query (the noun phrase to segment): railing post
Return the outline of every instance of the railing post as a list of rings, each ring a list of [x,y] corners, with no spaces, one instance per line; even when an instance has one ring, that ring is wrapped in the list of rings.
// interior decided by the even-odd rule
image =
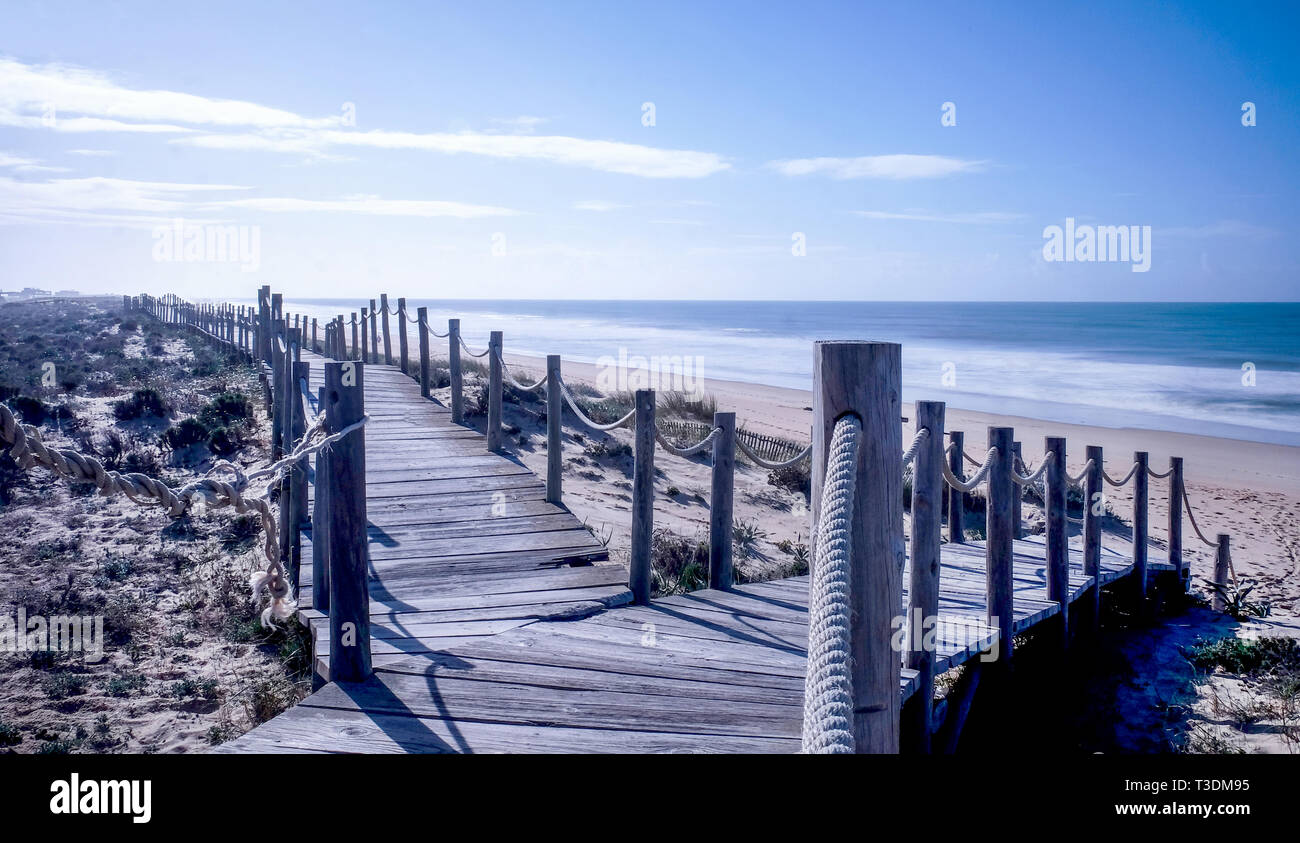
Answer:
[[[961,544],[965,543],[964,530],[964,493],[956,488],[948,488],[948,543]],[[951,474],[959,480],[964,480],[963,461],[964,431],[950,431],[949,438],[953,451],[948,457]]]
[[[292,466],[289,475],[289,516],[290,542],[288,546],[291,576],[295,594],[298,590],[301,573],[302,550],[301,531],[308,521],[308,460],[304,457]],[[306,417],[300,385],[302,381],[310,382],[310,363],[294,362],[292,366],[291,381],[289,386],[291,413],[292,448],[299,446],[306,431]]]
[[[1134,565],[1133,572],[1142,609],[1144,610],[1148,591],[1148,498],[1149,494],[1148,453],[1143,451],[1136,451],[1134,457],[1137,467],[1134,477],[1133,504],[1132,552]]]
[[[655,390],[644,389],[635,391],[635,418],[632,517],[629,586],[636,604],[648,604],[652,588],[652,571],[651,548],[653,531],[655,396]]]
[[[713,425],[721,431],[712,446],[712,466],[710,508],[709,585],[712,589],[727,590],[734,585],[733,554],[733,509],[736,424],[734,412],[714,412]]]
[[[451,398],[451,418],[453,423],[460,424],[464,421],[463,383],[460,351],[460,319],[448,319],[449,371]]]
[[[384,361],[386,365],[392,365],[391,340],[389,320],[388,298],[386,292],[380,296],[380,302],[383,333]]]
[[[311,321],[311,348],[314,353],[318,353],[320,349],[317,342],[318,338],[317,325],[318,321],[316,317],[313,317]]]
[[[1183,457],[1171,456],[1168,492],[1168,561],[1174,568],[1185,590],[1189,579],[1190,567],[1184,565],[1182,537],[1182,515]]]
[[[367,322],[362,323],[361,329],[363,336],[368,330],[370,339],[369,344],[371,352],[371,362],[378,364],[379,362],[378,328],[377,305],[375,299],[369,300],[370,306],[370,315]]]
[[[1014,428],[990,426],[988,430],[988,446],[996,449],[987,479],[988,491],[986,519],[986,593],[988,623],[999,630],[999,657],[1005,661],[1012,656],[1012,639],[1014,631],[1014,597],[1013,532],[1011,520],[1011,503],[1015,490],[1015,484],[1011,476],[1011,460]]]
[[[489,348],[489,388],[486,436],[488,449],[494,451],[499,450],[502,442],[501,428],[502,412],[502,372],[501,351],[503,343],[503,335],[501,331],[492,331],[490,335]]]
[[[1214,582],[1217,587],[1212,600],[1212,608],[1216,611],[1223,612],[1227,606],[1227,589],[1229,581],[1230,563],[1230,543],[1229,534],[1219,533],[1217,537],[1216,559],[1214,573]]]
[[[1091,462],[1085,481],[1084,521],[1083,530],[1084,547],[1083,558],[1084,574],[1093,578],[1093,586],[1084,604],[1087,608],[1087,619],[1091,633],[1095,634],[1100,625],[1101,568],[1100,563],[1102,518],[1104,517],[1103,450],[1102,446],[1088,446],[1086,450],[1087,459]]]
[[[929,430],[928,438],[920,446],[914,458],[911,503],[911,551],[906,628],[908,632],[907,666],[917,672],[916,689],[904,707],[901,740],[910,752],[930,753],[933,724],[934,650],[924,644],[926,625],[937,623],[939,610],[940,558],[943,495],[946,487],[943,479],[945,406],[944,402],[916,401],[916,431]]]
[[[430,383],[430,364],[429,331],[427,327],[427,307],[418,307],[417,312],[417,329],[420,359],[420,375],[421,393],[423,397],[428,398],[431,392]]]
[[[354,360],[358,359],[358,353],[363,350],[359,343],[358,330],[358,315],[354,311],[351,315],[352,346],[350,354],[345,355],[346,359]],[[360,330],[364,331],[364,325],[362,325]],[[363,358],[360,362],[366,362]]]
[[[377,353],[368,347],[367,332],[365,328],[370,314],[364,306],[360,311],[360,323],[361,327],[360,334],[361,349],[360,354],[360,360],[365,363],[377,362]]]
[[[276,319],[273,324],[271,373],[270,374],[272,418],[272,461],[280,459],[284,453],[284,412],[283,407],[285,392],[284,386],[286,350],[282,351],[279,340],[285,338],[285,326],[282,319]]]
[[[329,610],[329,531],[332,511],[329,501],[330,477],[329,460],[329,448],[316,452],[315,465],[313,512],[311,524],[313,560],[312,571],[312,608],[324,612]],[[318,408],[325,408],[325,389],[322,385],[318,391]],[[333,334],[332,323],[326,325],[327,336]]]
[[[562,467],[563,463],[562,444],[562,396],[559,385],[561,377],[561,357],[557,354],[547,355],[546,385],[547,445],[546,502],[562,505]]]
[[[1046,437],[1044,441],[1044,459],[1050,453],[1051,457],[1046,469],[1045,484],[1046,496],[1046,582],[1047,600],[1057,602],[1060,607],[1060,621],[1055,625],[1061,637],[1060,644],[1065,647],[1069,639],[1069,565],[1066,514],[1066,439],[1062,437]],[[1014,490],[1018,499],[1021,488],[1017,485]]]
[[[338,353],[335,358],[340,361],[348,359],[346,340],[345,320],[343,314],[336,315],[336,337],[338,344]]]
[[[1023,487],[1017,487],[1014,491],[1012,503],[1013,538],[1019,539],[1024,537],[1022,510],[1024,491]],[[1023,465],[1023,456],[1022,445],[1021,441],[1014,441],[1013,446],[1014,457]],[[1013,469],[1015,464],[1013,461]]]
[[[403,297],[398,299],[398,320],[400,368],[403,374],[409,374],[408,355],[408,345],[407,322],[406,299]]]
[[[330,680],[334,682],[361,682],[372,675],[368,584],[368,547],[366,499],[365,433],[363,428],[354,431],[331,446],[328,499],[330,503],[329,554]],[[364,363],[350,361],[325,365],[326,420],[329,430],[338,432],[364,417]]]
[[[863,431],[857,451],[856,485],[851,516],[851,547],[849,589],[851,626],[849,636],[855,751],[862,753],[898,753],[900,737],[899,692],[902,656],[894,647],[891,640],[902,611],[902,574],[905,562],[902,499],[901,346],[894,343],[866,342],[816,342],[813,349],[812,526],[818,523],[834,424],[846,414],[860,418]],[[816,565],[818,537],[813,533],[811,555]]]
[[[271,359],[271,346],[270,285],[265,285],[260,288],[258,298],[258,339],[257,358],[270,365]]]

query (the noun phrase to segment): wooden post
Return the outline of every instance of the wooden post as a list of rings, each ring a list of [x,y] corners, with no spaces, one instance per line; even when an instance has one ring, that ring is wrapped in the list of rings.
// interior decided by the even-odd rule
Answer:
[[[386,365],[392,365],[392,360],[391,339],[389,321],[388,298],[386,293],[381,294],[380,301],[383,332],[384,361]]]
[[[1148,452],[1136,451],[1133,457],[1138,466],[1134,476],[1133,502],[1132,553],[1134,565],[1133,572],[1140,601],[1145,604],[1148,591],[1147,575],[1148,563],[1148,492],[1149,486],[1148,463]]]
[[[368,347],[367,334],[365,326],[369,317],[367,309],[363,307],[360,311],[360,323],[361,327],[360,334],[361,347],[360,358],[361,361],[367,363],[377,362],[377,353]]]
[[[1184,564],[1182,550],[1182,513],[1183,457],[1171,456],[1168,492],[1168,562],[1173,565],[1185,591],[1191,568]]]
[[[561,378],[561,356],[553,354],[547,356],[546,412],[547,416],[547,452],[546,501],[555,504],[562,504],[562,467],[563,463],[562,444],[562,396],[559,386]]]
[[[302,554],[301,531],[308,521],[308,459],[304,457],[292,466],[289,475],[289,526],[291,539],[288,545],[291,575],[295,594],[299,588]],[[291,447],[297,447],[306,433],[306,417],[303,403],[305,399],[298,384],[303,381],[310,383],[310,363],[294,362],[292,366],[292,381],[290,388],[292,415],[291,422],[292,440]]]
[[[734,412],[714,412],[713,425],[721,431],[712,446],[712,466],[710,508],[709,584],[712,589],[727,590],[734,585],[733,554],[733,510],[736,425]]]
[[[346,333],[344,317],[342,314],[336,316],[336,338],[338,342],[338,354],[335,358],[340,361],[348,359],[346,340]]]
[[[1023,487],[1018,486],[1014,491],[1012,507],[1013,532],[1016,540],[1024,537],[1022,510],[1024,491]],[[1013,446],[1015,459],[1023,466],[1023,456],[1022,445],[1021,441],[1014,441]]]
[[[270,308],[271,294],[269,285],[264,285],[259,289],[258,300],[258,341],[257,358],[268,364],[271,364],[271,323]]]
[[[453,423],[460,424],[464,421],[463,385],[460,352],[460,319],[448,319],[449,369],[451,400],[451,418]]]
[[[313,353],[317,353],[321,350],[318,345],[317,318],[313,317],[311,321],[311,348]]]
[[[287,355],[281,347],[285,329],[283,320],[278,319],[273,322],[272,353],[270,380],[272,415],[272,461],[280,459],[284,455],[283,428],[283,412],[285,368],[284,360]]]
[[[427,307],[418,307],[417,312],[417,330],[420,359],[420,375],[421,393],[423,397],[428,398],[431,392],[430,377],[430,363],[429,332],[427,328]]]
[[[632,517],[629,586],[636,604],[648,604],[652,588],[652,571],[651,548],[653,531],[655,395],[655,390],[644,389],[635,391],[635,424]]]
[[[948,486],[948,543],[961,544],[965,543],[964,532],[964,493]],[[959,480],[964,480],[963,460],[964,431],[951,431],[948,436],[954,451],[948,457],[951,474]]]
[[[902,500],[901,346],[894,343],[868,342],[817,342],[814,346],[811,522],[816,526],[822,508],[821,498],[835,423],[846,414],[859,417],[863,428],[857,454],[856,485],[851,516],[850,602],[850,646],[855,751],[862,753],[897,753],[900,741],[899,692],[901,656],[891,644],[896,622],[902,611],[901,579],[905,561]],[[813,533],[812,560],[817,558],[816,537]]]
[[[1083,527],[1084,539],[1084,574],[1093,578],[1093,586],[1086,600],[1088,624],[1092,633],[1096,633],[1100,625],[1101,568],[1100,563],[1102,518],[1104,514],[1103,461],[1103,450],[1101,446],[1087,446],[1086,455],[1091,464],[1085,480],[1084,523]]]
[[[408,357],[408,345],[407,322],[406,299],[403,297],[398,299],[398,320],[400,368],[403,374],[409,374]]]
[[[1229,535],[1221,533],[1217,535],[1216,563],[1214,573],[1214,582],[1217,587],[1212,600],[1212,608],[1216,611],[1224,611],[1227,606],[1227,588],[1229,583],[1230,561],[1230,554]]]
[[[492,331],[490,335],[489,348],[489,395],[487,421],[487,448],[494,451],[501,449],[502,439],[501,427],[502,411],[502,365],[500,352],[503,344],[503,335],[501,331]]]
[[[369,300],[370,306],[370,316],[367,323],[363,324],[361,329],[363,334],[369,329],[371,356],[371,362],[379,364],[378,326],[377,307],[375,299]]]
[[[311,524],[313,560],[312,571],[312,608],[325,613],[329,608],[329,531],[331,509],[329,503],[329,448],[316,452],[315,465],[313,512]],[[319,387],[317,408],[325,408],[325,387]],[[333,322],[326,325],[327,334],[332,334]]]
[[[335,682],[362,682],[371,675],[370,626],[368,582],[368,544],[366,498],[365,440],[364,429],[358,429],[331,446],[328,496],[330,504],[329,549],[330,679]],[[339,431],[362,419],[364,412],[364,362],[327,363],[325,367],[326,418],[329,431]]]
[[[344,356],[348,359],[354,360],[358,359],[358,352],[363,350],[359,344],[358,329],[358,317],[356,312],[352,312],[351,317],[352,349],[350,354]],[[364,325],[362,325],[360,330],[364,331]],[[361,362],[366,362],[362,359]]]
[[[1012,656],[1012,640],[1014,628],[1014,597],[1013,532],[1011,520],[1011,503],[1015,488],[1011,475],[1011,459],[1014,436],[1013,428],[989,426],[988,431],[988,446],[998,450],[989,458],[993,460],[987,480],[988,490],[986,521],[986,592],[988,623],[999,630],[999,656],[1005,660]]]
[[[1044,441],[1044,459],[1051,455],[1046,470],[1045,484],[1046,494],[1046,600],[1058,602],[1060,606],[1060,622],[1056,624],[1063,646],[1068,642],[1069,621],[1068,616],[1070,586],[1069,573],[1068,541],[1066,515],[1066,439],[1062,437],[1046,437]],[[1020,488],[1018,484],[1014,490],[1019,498]]]
[[[916,689],[903,709],[902,740],[910,751],[930,753],[933,729],[934,650],[915,638],[919,632],[923,637],[926,623],[937,623],[939,608],[941,524],[945,482],[943,478],[945,406],[944,402],[916,401],[916,430],[929,430],[927,440],[921,444],[914,459],[911,505],[911,553],[906,626],[908,633],[907,666],[917,672]]]

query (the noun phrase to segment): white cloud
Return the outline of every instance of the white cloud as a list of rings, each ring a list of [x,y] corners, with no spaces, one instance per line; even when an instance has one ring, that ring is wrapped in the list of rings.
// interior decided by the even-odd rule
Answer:
[[[895,154],[846,158],[822,157],[784,160],[769,162],[767,166],[789,176],[824,174],[837,179],[872,179],[901,180],[939,178],[960,173],[982,171],[987,162],[971,161],[936,155]]]
[[[67,172],[69,168],[43,165],[38,160],[14,155],[0,151],[0,168],[10,168],[17,172]]]
[[[516,216],[520,211],[507,208],[437,200],[390,200],[369,196],[359,196],[333,200],[324,200],[276,197],[231,200],[208,204],[208,208],[240,208],[266,212],[326,212],[397,216],[477,218],[495,216]]]
[[[1237,220],[1222,220],[1199,226],[1181,226],[1156,228],[1156,232],[1164,236],[1197,238],[1212,237],[1231,237],[1264,238],[1276,236],[1281,232],[1274,229]]]
[[[996,224],[1016,221],[1024,218],[1024,214],[1001,212],[971,212],[944,214],[921,211],[911,211],[899,213],[867,210],[852,211],[856,215],[871,219],[972,224]]]
[[[629,206],[604,200],[583,200],[574,203],[573,208],[579,210],[597,212],[606,212],[629,207]]]
[[[182,132],[190,131],[175,124],[222,126],[324,128],[342,124],[342,115],[320,118],[307,118],[289,111],[238,100],[218,99],[165,90],[139,90],[121,86],[101,72],[59,64],[27,65],[12,59],[0,58],[0,124],[29,128],[51,128],[58,131],[129,131]]]
[[[86,157],[109,157],[117,154],[115,150],[95,149],[73,149],[66,151],[70,154]]]

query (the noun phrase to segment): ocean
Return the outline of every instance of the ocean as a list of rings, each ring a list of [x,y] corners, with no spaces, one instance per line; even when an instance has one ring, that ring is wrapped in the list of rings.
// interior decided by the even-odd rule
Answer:
[[[812,342],[821,339],[866,339],[902,343],[904,400],[944,400],[954,407],[1072,423],[1167,430],[1300,446],[1300,303],[1103,303],[695,301],[523,301],[408,299],[408,308],[429,307],[430,324],[444,332],[447,317],[460,317],[464,340],[477,349],[484,348],[490,330],[503,330],[506,352],[540,356],[550,353],[591,364],[619,354],[693,358],[704,377],[807,389],[811,387]],[[285,310],[324,319],[369,305],[354,299],[301,299],[286,301]]]

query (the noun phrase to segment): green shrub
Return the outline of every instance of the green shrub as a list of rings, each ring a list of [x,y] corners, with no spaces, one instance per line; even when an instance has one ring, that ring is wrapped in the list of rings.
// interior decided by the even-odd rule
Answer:
[[[250,400],[243,393],[227,391],[216,396],[201,409],[198,415],[199,420],[211,430],[228,426],[233,422],[253,418],[253,409]]]
[[[162,417],[168,414],[169,409],[159,393],[153,388],[142,388],[134,391],[130,397],[117,401],[112,405],[115,418],[120,421],[125,421],[148,417]]]
[[[201,443],[207,443],[209,436],[209,431],[201,422],[193,418],[189,418],[170,428],[163,434],[162,440],[167,447],[173,450],[178,450]]]
[[[49,414],[48,408],[40,399],[28,396],[19,395],[9,400],[10,406],[21,418],[24,423],[35,426],[40,426],[45,422]]]

